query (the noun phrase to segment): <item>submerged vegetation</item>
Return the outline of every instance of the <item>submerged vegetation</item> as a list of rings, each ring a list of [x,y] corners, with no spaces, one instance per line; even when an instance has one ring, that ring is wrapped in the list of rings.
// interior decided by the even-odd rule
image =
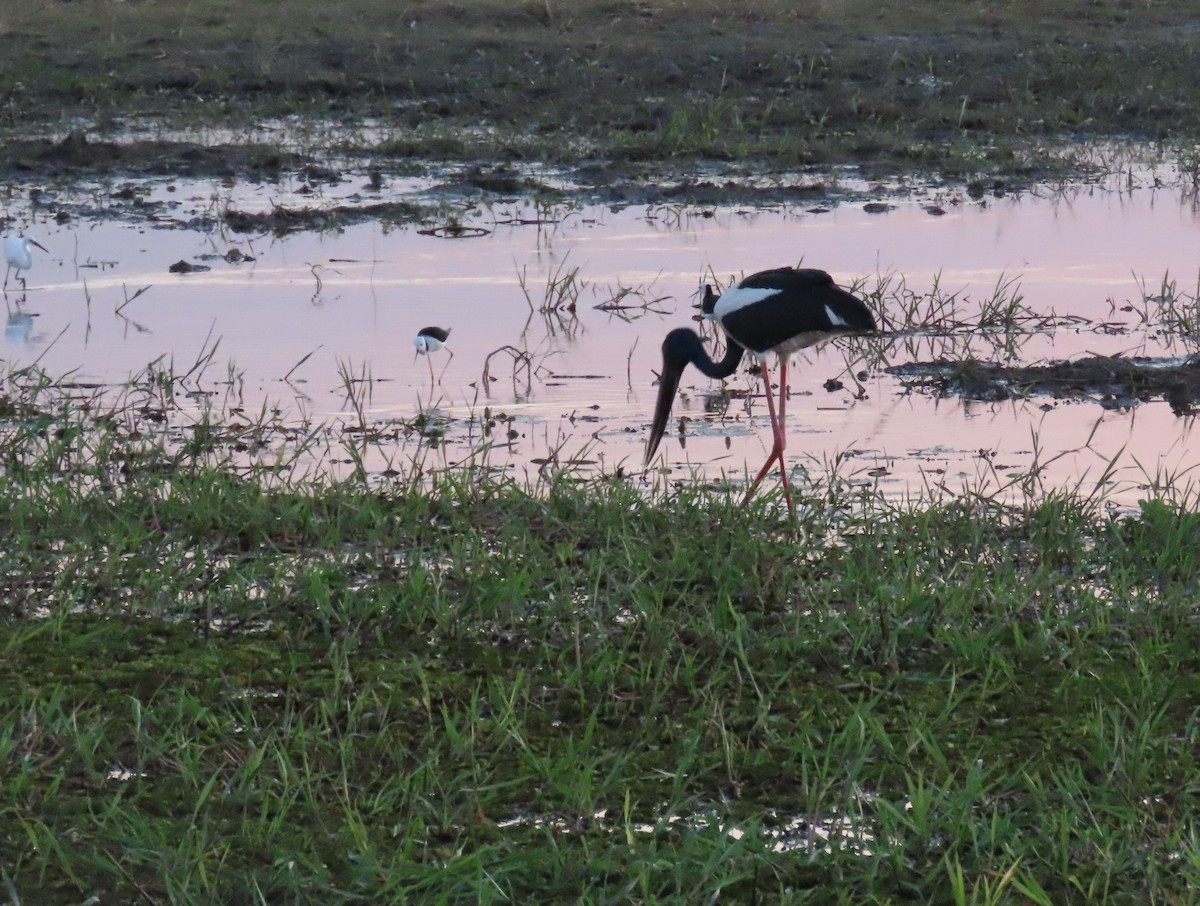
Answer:
[[[1187,903],[1200,887],[1197,535],[1192,489],[1143,503],[1141,514],[1106,513],[1100,498],[1060,493],[1003,507],[982,488],[917,503],[888,502],[830,475],[809,480],[796,525],[771,496],[741,511],[735,493],[697,487],[667,498],[614,476],[582,482],[548,475],[533,489],[469,471],[394,473],[387,484],[288,477],[287,469],[239,465],[233,444],[165,440],[130,411],[86,414],[45,387],[23,392],[10,380],[1,448],[0,689],[0,894],[8,903],[151,902],[676,902]]]

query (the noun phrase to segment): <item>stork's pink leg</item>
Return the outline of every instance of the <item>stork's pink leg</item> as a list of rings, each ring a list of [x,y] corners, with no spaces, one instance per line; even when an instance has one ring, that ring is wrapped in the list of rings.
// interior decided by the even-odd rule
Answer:
[[[779,441],[779,435],[776,429],[776,421],[773,392],[770,382],[769,372],[766,368],[762,367],[766,396],[772,429],[773,445],[769,455],[747,492],[742,502],[742,507],[746,506],[764,477],[780,454]]]
[[[779,387],[779,400],[776,445],[778,449],[777,457],[780,469],[782,486],[790,514],[794,515],[794,510],[790,494],[790,489],[787,471],[783,455],[786,444],[786,429],[785,406],[787,395],[787,357],[782,357],[780,364]]]
[[[742,502],[742,507],[746,506],[757,488],[775,461],[779,460],[782,477],[785,497],[790,513],[794,514],[792,502],[782,455],[786,444],[786,440],[781,421],[777,419],[769,372],[764,366],[763,373],[767,402],[772,427],[773,445],[770,454],[748,490]],[[781,386],[780,412],[783,412],[783,402],[782,389],[785,385],[782,381],[786,381],[786,363],[781,371]]]

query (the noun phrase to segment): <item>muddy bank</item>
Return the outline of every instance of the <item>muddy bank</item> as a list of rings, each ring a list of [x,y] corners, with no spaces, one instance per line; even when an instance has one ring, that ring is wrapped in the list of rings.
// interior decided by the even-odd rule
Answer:
[[[1099,356],[1041,365],[1005,366],[975,360],[916,362],[885,368],[885,372],[897,378],[905,390],[986,402],[1043,396],[1056,400],[1095,401],[1105,408],[1123,409],[1156,399],[1164,399],[1177,416],[1195,415],[1197,401],[1200,397],[1200,357],[1190,356],[1181,359]]]
[[[893,182],[929,172],[959,184],[1073,177],[1113,163],[1062,148],[1078,141],[1092,145],[1127,139],[1160,142],[1166,153],[1190,156],[1200,98],[1192,36],[1200,26],[1200,12],[1183,0],[1165,0],[1132,13],[1121,3],[1058,6],[1024,0],[1003,5],[939,2],[882,6],[862,0],[802,8],[777,0],[748,7],[685,0],[556,4],[430,0],[400,12],[391,2],[290,2],[284,17],[275,6],[199,0],[184,7],[134,3],[17,4],[0,25],[0,178],[17,181],[116,176],[198,176],[266,178],[298,168],[354,159],[388,177],[430,170],[432,161],[486,169],[550,167],[565,173],[568,194],[612,202],[777,203],[821,187],[753,181],[850,165],[863,180]],[[496,195],[540,189],[501,172],[474,187]]]
[[[304,156],[274,147],[254,144],[229,144],[205,145],[197,142],[156,140],[115,141],[98,138],[81,129],[74,129],[61,139],[19,138],[5,142],[0,160],[0,176],[21,181],[84,179],[111,176],[176,177],[233,177],[276,178],[285,171],[304,167]]]
[[[166,214],[163,202],[150,200],[153,185],[177,180],[214,179],[228,186],[240,181],[268,186],[287,184],[296,201],[265,212],[230,209],[207,212],[176,224],[208,229],[221,222],[235,231],[280,235],[305,230],[320,232],[370,220],[386,224],[420,224],[457,239],[469,226],[460,223],[477,207],[531,200],[543,208],[565,210],[589,204],[687,206],[698,208],[701,216],[720,207],[787,208],[819,215],[842,203],[861,204],[866,212],[885,215],[894,208],[889,200],[912,196],[930,199],[926,211],[936,216],[959,204],[983,204],[1027,188],[1027,178],[947,181],[931,173],[911,173],[902,179],[870,180],[855,168],[797,170],[765,174],[752,163],[707,162],[687,172],[671,164],[591,161],[553,166],[496,161],[464,163],[406,160],[368,153],[331,159],[259,144],[203,144],[187,141],[110,141],[77,129],[59,140],[40,139],[9,142],[0,156],[0,175],[37,206],[60,218],[155,220]]]

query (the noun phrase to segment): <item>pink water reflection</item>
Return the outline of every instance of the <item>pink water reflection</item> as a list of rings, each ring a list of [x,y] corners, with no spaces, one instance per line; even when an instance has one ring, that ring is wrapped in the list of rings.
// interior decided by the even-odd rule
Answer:
[[[690,322],[694,288],[710,269],[720,278],[799,261],[829,270],[840,283],[902,276],[909,291],[921,294],[937,283],[969,300],[988,297],[999,280],[1016,278],[1029,309],[1137,326],[1139,315],[1119,310],[1126,300],[1142,301],[1138,278],[1155,288],[1167,273],[1195,291],[1199,226],[1192,198],[1175,190],[1078,188],[956,204],[927,192],[895,201],[889,214],[868,214],[858,202],[827,211],[592,207],[558,214],[559,223],[515,225],[503,221],[537,218],[536,210],[516,204],[473,210],[463,220],[491,230],[485,237],[453,240],[375,223],[272,239],[121,222],[30,223],[27,230],[52,251],[28,273],[30,292],[19,310],[12,295],[3,358],[16,367],[38,360],[50,373],[116,385],[162,356],[182,373],[216,340],[220,344],[199,385],[219,391],[232,372],[245,407],[279,406],[288,418],[356,422],[359,416],[346,399],[341,373],[372,377],[365,413],[372,422],[409,421],[424,407],[447,419],[448,462],[464,455],[468,420],[487,407],[515,418],[516,442],[500,456],[520,470],[554,452],[585,454],[603,469],[640,467],[661,337],[672,327]],[[1127,411],[1039,399],[984,405],[907,395],[896,380],[873,366],[863,400],[821,385],[847,368],[846,353],[835,346],[798,361],[792,373],[789,460],[816,475],[847,451],[838,471],[896,494],[919,493],[929,485],[1002,484],[1039,463],[1046,486],[1087,486],[1113,468],[1126,503],[1155,475],[1190,476],[1190,424],[1158,401]],[[691,372],[675,414],[693,416],[684,446],[669,433],[659,463],[673,479],[727,474],[738,480],[766,456],[763,401],[735,399],[720,418],[705,422],[704,393],[715,388]],[[1066,327],[1031,338],[1020,349],[1024,362],[1096,353],[1174,354],[1143,330],[1115,333]],[[452,359],[439,386],[431,386],[427,362],[414,360],[412,337],[427,323],[451,328]],[[549,278],[574,269],[583,285],[573,317],[532,312],[520,282],[540,305]],[[214,258],[207,274],[169,275],[168,264],[236,247],[257,260],[235,265]],[[627,311],[624,317],[594,309],[623,287],[640,290],[626,301],[662,297],[667,314]],[[539,371],[514,378],[511,358],[495,357],[487,390],[481,377],[488,353],[505,346],[527,351]],[[211,203],[206,186],[179,186],[182,210]],[[895,343],[885,349],[893,365],[936,351]],[[761,393],[758,380],[743,372],[729,384],[734,391]],[[145,285],[151,289],[117,313],[126,298]],[[936,217],[925,210],[936,199],[947,213]]]

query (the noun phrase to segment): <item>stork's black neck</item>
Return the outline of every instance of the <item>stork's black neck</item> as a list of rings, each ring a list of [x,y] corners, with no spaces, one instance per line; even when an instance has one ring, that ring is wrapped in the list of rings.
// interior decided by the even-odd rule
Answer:
[[[662,438],[682,373],[689,363],[693,364],[708,377],[719,379],[727,378],[735,372],[745,352],[744,347],[730,340],[722,361],[714,362],[707,352],[701,339],[692,329],[678,328],[669,332],[662,344],[663,364],[654,418],[647,444],[645,460],[648,464]]]
[[[678,328],[667,334],[662,347],[665,371],[680,371],[689,363],[695,365],[702,373],[711,378],[723,379],[735,374],[745,352],[742,346],[730,340],[723,358],[719,361],[714,361],[709,355],[700,337],[690,328]]]

